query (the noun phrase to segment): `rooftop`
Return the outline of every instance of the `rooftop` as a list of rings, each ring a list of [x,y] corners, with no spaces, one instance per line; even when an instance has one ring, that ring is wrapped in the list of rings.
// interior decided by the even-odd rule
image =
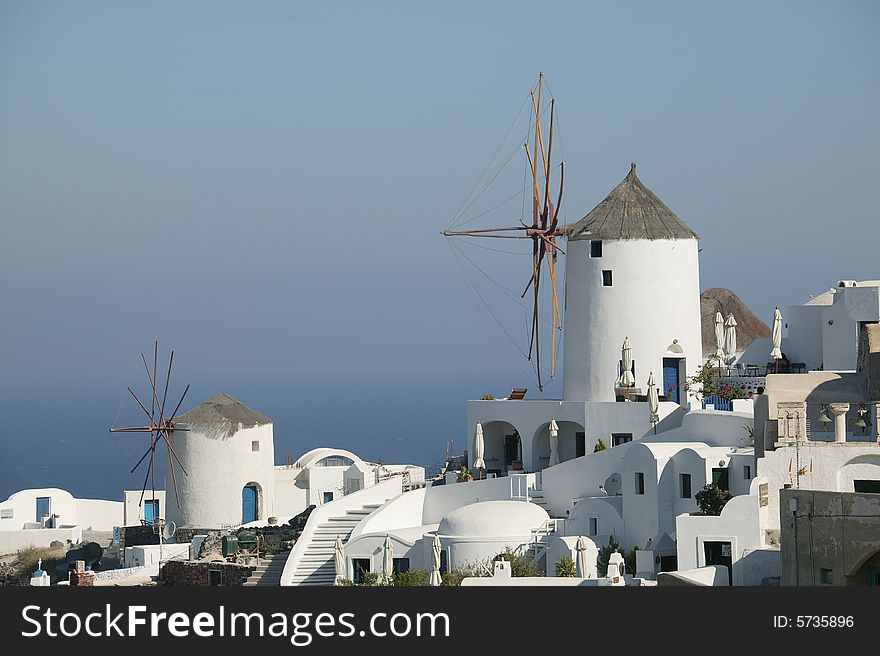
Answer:
[[[698,239],[699,235],[690,228],[678,217],[649,189],[640,181],[636,174],[636,164],[632,162],[630,173],[593,210],[577,223],[566,226],[564,230],[569,240],[590,239],[625,240],[657,240]]]
[[[227,394],[222,392],[217,394],[193,409],[177,418],[177,423],[210,428],[224,437],[228,437],[238,430],[272,423],[272,420]]]

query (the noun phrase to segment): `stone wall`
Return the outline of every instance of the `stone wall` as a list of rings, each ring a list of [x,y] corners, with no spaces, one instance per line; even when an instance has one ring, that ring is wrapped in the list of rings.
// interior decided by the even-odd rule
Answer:
[[[94,586],[95,575],[92,571],[79,572],[75,571],[70,573],[70,579],[69,586],[88,587]]]
[[[120,564],[124,564],[125,546],[133,546],[159,544],[159,535],[155,533],[152,526],[148,526],[136,525],[138,526],[119,527],[119,548],[118,555]]]
[[[210,586],[210,572],[219,572],[219,582],[213,584],[223,586],[241,586],[251,573],[253,568],[233,563],[217,562],[203,562],[169,561],[161,568],[160,579],[164,581],[165,585],[176,586]]]

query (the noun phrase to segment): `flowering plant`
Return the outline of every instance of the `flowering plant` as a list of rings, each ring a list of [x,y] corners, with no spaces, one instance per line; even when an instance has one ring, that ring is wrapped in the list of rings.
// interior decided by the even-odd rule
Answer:
[[[686,380],[685,388],[692,397],[701,396],[705,398],[712,396],[727,400],[739,399],[752,397],[752,392],[748,392],[740,385],[721,381],[720,367],[711,359],[697,369],[697,373]]]

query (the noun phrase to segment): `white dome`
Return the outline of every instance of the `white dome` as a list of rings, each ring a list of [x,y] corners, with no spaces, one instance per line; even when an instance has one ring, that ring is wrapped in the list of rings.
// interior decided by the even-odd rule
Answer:
[[[529,536],[532,530],[541,527],[549,518],[548,512],[535,504],[521,501],[505,500],[496,500],[470,504],[451,511],[444,516],[438,527],[438,534],[448,536],[498,537],[513,536]]]

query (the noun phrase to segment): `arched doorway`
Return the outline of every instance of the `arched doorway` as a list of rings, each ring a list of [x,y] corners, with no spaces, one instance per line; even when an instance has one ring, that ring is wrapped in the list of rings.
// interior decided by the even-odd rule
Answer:
[[[260,486],[256,483],[251,482],[244,486],[242,490],[242,523],[244,524],[255,521],[260,518],[259,514],[260,508]]]
[[[559,428],[558,438],[559,458],[559,463],[586,455],[585,429],[577,422],[556,420]],[[550,440],[549,421],[536,430],[532,446],[533,464],[534,470],[540,470],[549,466],[550,456]]]
[[[519,433],[515,426],[506,421],[492,421],[483,424],[484,448],[484,459],[486,463],[486,472],[502,476],[510,470],[522,469],[522,445]]]

